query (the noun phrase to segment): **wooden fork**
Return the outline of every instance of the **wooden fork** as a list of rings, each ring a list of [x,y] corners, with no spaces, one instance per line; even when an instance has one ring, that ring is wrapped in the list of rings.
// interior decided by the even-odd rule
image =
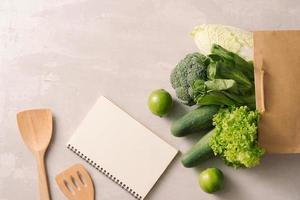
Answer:
[[[83,166],[84,165],[78,164],[75,165],[62,172],[56,176],[56,181],[61,190],[69,200],[94,200],[94,186],[92,180],[90,176]]]

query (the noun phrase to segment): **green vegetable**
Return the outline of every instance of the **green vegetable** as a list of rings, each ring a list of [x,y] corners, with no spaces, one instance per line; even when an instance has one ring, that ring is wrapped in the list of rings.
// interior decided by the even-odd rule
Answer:
[[[148,99],[148,106],[150,110],[152,113],[161,117],[167,114],[170,110],[172,106],[173,101],[171,96],[168,92],[163,89],[159,89],[151,92]]]
[[[190,54],[188,54],[185,58],[180,61],[173,70],[170,76],[170,81],[172,85],[172,86],[175,90],[177,96],[181,101],[183,103],[187,105],[193,105],[195,104],[194,100],[194,96],[192,88],[194,81],[199,79],[202,80],[206,80],[207,78],[206,73],[206,69],[209,63],[209,58],[205,56],[198,53],[194,53]]]
[[[192,86],[193,93],[195,102],[200,105],[210,105],[241,106],[245,105],[252,109],[255,109],[255,101],[254,78],[254,71],[252,62],[248,62],[236,54],[230,52],[218,45],[213,45],[211,52],[213,54],[209,55],[210,63],[207,68],[207,80],[195,80]]]
[[[189,134],[195,133],[208,128],[212,127],[212,119],[214,115],[218,112],[219,108],[219,106],[211,105],[209,106],[202,106],[190,112],[173,122],[171,126],[171,131],[174,136],[180,137],[185,136]]]
[[[254,75],[253,70],[254,70],[252,61],[250,61],[248,62],[241,57],[239,55],[228,50],[219,45],[215,44],[212,47],[210,56],[213,54],[220,56],[220,57],[228,62],[243,73],[252,80],[254,79]]]
[[[245,105],[254,110],[255,106],[254,72],[253,62],[248,62],[238,55],[225,49],[218,45],[214,44],[211,50],[211,54],[207,56],[197,53],[188,54],[184,59],[179,62],[172,72],[170,78],[172,86],[175,90],[177,96],[183,104],[192,105],[197,104],[201,106],[204,105],[237,106],[241,106]]]
[[[221,170],[220,170],[216,168],[209,168],[200,173],[199,178],[199,184],[203,191],[207,192],[208,193],[213,193],[220,190],[223,186],[224,182],[224,176]]]
[[[205,82],[205,86],[206,86],[208,90],[216,91],[220,91],[225,90],[232,89],[236,88],[236,81],[235,81],[231,79],[213,79],[215,80],[210,80]]]
[[[259,163],[261,156],[266,152],[262,148],[258,146],[257,133],[257,126],[259,119],[259,113],[256,111],[251,111],[245,106],[243,106],[238,108],[234,107],[222,109],[214,116],[213,123],[215,127],[215,133],[210,140],[209,144],[213,151],[215,155],[217,155],[224,159],[227,164],[236,168],[243,167],[251,168],[255,166]]]
[[[210,138],[211,138],[214,133],[214,131],[212,130],[201,138],[188,152],[184,154],[181,160],[182,164],[186,167],[191,168],[189,167],[194,167],[207,160],[213,157],[214,157],[213,151],[209,145]]]
[[[238,107],[233,106],[228,108],[223,108],[213,117],[213,125],[216,127],[199,140],[187,153],[183,155],[182,162],[185,167],[193,167],[205,160],[211,157],[212,151],[215,156],[220,156],[224,160],[226,164],[235,168],[245,167],[250,168],[256,166],[259,162],[265,151],[265,150],[259,147],[257,137],[257,126],[259,119],[259,113],[256,111],[251,111],[246,106]]]
[[[208,67],[207,71],[207,75],[209,80],[222,79],[228,79],[236,82],[239,87],[239,92],[244,93],[246,93],[252,89],[253,89],[253,81],[244,74],[241,70],[234,66],[235,65],[226,61],[216,61],[211,63]]]
[[[197,46],[202,54],[206,55],[210,54],[211,48],[213,44],[217,44],[222,46],[230,51],[240,55],[247,60],[253,60],[253,35],[251,32],[245,31],[235,27],[221,25],[215,24],[203,24],[194,28],[191,34]]]

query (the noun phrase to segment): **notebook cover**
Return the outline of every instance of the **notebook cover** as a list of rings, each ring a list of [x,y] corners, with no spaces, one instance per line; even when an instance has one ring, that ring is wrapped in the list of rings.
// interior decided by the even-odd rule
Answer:
[[[109,178],[118,184],[124,189],[138,199],[143,199],[147,194],[173,159],[178,151],[172,147],[154,134],[106,98],[101,96],[82,122],[68,143],[67,147]]]
[[[255,74],[256,98],[257,109],[262,111],[261,118],[259,125],[259,144],[263,147],[270,153],[300,153],[300,108],[299,104],[300,100],[300,86],[299,82],[300,78],[300,31],[262,31],[254,32],[254,52]]]

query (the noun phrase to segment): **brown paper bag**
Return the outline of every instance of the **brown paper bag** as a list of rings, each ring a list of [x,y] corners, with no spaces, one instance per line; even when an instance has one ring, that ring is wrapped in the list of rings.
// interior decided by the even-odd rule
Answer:
[[[259,111],[261,111],[261,120],[259,126],[259,144],[263,147],[270,153],[300,153],[300,67],[300,31],[259,31],[254,33],[254,54],[255,74],[256,106]]]

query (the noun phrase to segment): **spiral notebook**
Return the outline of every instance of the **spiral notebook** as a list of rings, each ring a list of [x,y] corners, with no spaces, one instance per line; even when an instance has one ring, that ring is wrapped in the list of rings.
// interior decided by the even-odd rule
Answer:
[[[103,96],[101,96],[89,112],[67,144],[68,148],[95,168],[138,199],[144,199],[147,194],[154,185],[178,152],[177,150],[162,140],[148,129],[138,122],[117,106]]]

